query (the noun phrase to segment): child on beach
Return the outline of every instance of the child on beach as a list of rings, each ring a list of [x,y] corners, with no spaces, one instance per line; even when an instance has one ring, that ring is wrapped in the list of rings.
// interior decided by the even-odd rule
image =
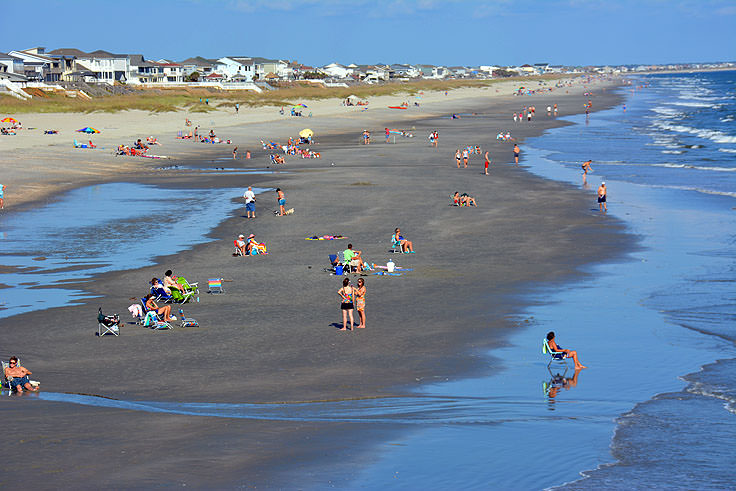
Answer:
[[[277,200],[279,207],[278,217],[279,216],[284,216],[286,215],[285,206],[286,201],[284,192],[279,188],[278,187],[276,191],[277,193]]]
[[[340,330],[343,331],[347,330],[347,318],[349,315],[351,325],[350,330],[353,330],[354,326],[354,305],[353,301],[354,297],[354,290],[350,283],[349,278],[344,278],[343,283],[343,287],[337,292],[341,299],[341,306],[343,326]]]

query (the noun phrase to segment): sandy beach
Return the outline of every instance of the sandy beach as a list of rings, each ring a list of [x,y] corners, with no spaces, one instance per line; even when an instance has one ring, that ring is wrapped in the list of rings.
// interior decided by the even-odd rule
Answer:
[[[26,474],[3,473],[0,484],[50,488],[187,486],[201,488],[311,488],[347,485],[378,443],[398,427],[314,419],[219,417],[181,409],[178,403],[283,404],[281,410],[299,415],[299,402],[352,400],[403,395],[429,381],[491,370],[504,362],[479,355],[504,343],[505,334],[525,328],[515,317],[521,307],[518,295],[532,284],[576,278],[582,265],[620,256],[632,242],[617,220],[590,212],[590,196],[570,186],[538,178],[524,171],[524,139],[563,123],[546,115],[545,106],[558,104],[561,116],[581,112],[587,88],[581,85],[532,96],[511,97],[511,84],[494,91],[463,90],[423,95],[420,107],[401,111],[386,109],[401,98],[376,98],[365,113],[330,100],[309,104],[313,118],[282,117],[276,108],[241,109],[239,116],[225,112],[190,116],[205,132],[211,128],[234,145],[207,145],[174,139],[186,114],[32,115],[22,117],[23,126],[60,129],[62,135],[23,134],[0,141],[7,214],[53,204],[69,189],[103,182],[132,182],[183,190],[185,204],[188,189],[217,194],[224,188],[283,188],[295,214],[277,218],[275,192],[258,195],[258,219],[246,221],[242,207],[208,233],[211,240],[173,256],[153,257],[154,266],[108,273],[76,286],[96,296],[65,307],[32,312],[1,320],[5,342],[0,359],[16,353],[42,383],[44,393],[96,395],[111,401],[154,401],[176,410],[156,412],[124,404],[100,407],[27,397],[1,398],[9,439],[15,451],[3,455],[7,468],[27,468]],[[132,324],[126,310],[131,298],[145,294],[148,280],[169,268],[204,286],[208,277],[225,278],[225,295],[200,294],[200,301],[184,307],[202,326],[159,333]],[[341,333],[338,291],[342,278],[323,272],[329,255],[345,248],[349,241],[371,262],[384,265],[389,257],[410,270],[401,276],[367,276],[367,329]],[[224,167],[264,169],[271,164],[257,142],[294,135],[305,126],[314,130],[322,159],[289,158],[279,173],[246,175],[204,171]],[[113,146],[153,134],[164,144],[153,149],[171,159],[153,160],[112,156]],[[120,337],[95,337],[97,307],[120,314],[126,323]],[[233,258],[233,238],[253,233],[268,245],[268,256]],[[482,174],[483,157],[473,156],[468,169],[455,167],[454,152],[468,145],[478,145],[494,158],[488,177]],[[100,149],[86,151],[70,148],[71,131],[86,124],[103,130],[92,138]],[[389,237],[396,226],[414,243],[417,254],[391,255]],[[609,90],[616,82],[594,84],[593,111],[612,106],[620,100]],[[449,194],[465,191],[478,199],[478,208],[450,207]],[[522,148],[521,167],[511,164],[513,142],[496,141],[498,131],[510,131]],[[510,115],[530,104],[538,108],[534,122],[514,123]],[[383,127],[408,129],[416,136],[383,143]],[[340,233],[350,238],[342,241],[304,241],[305,236]],[[234,146],[252,151],[253,159],[228,160]],[[367,127],[374,133],[372,145],[360,145],[360,132]],[[426,142],[431,129],[441,133],[438,149]],[[161,241],[174,217],[160,216]],[[230,199],[242,204],[241,192]]]

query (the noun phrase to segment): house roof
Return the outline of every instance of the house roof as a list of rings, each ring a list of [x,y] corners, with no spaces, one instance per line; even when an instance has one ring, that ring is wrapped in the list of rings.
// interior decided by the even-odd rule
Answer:
[[[151,67],[159,65],[154,62],[149,62],[144,59],[143,55],[139,54],[132,54],[127,56],[130,61],[130,65],[134,66],[143,67]]]
[[[122,54],[115,54],[102,50],[97,50],[86,54],[89,56],[95,58],[126,58],[130,55]]]
[[[211,60],[198,56],[196,57],[192,57],[180,62],[181,65],[209,66],[212,66],[217,60]]]
[[[75,48],[59,48],[61,49],[56,49],[46,54],[50,55],[71,56],[81,57],[88,54],[84,52]]]
[[[224,76],[220,74],[216,73],[212,73],[204,77],[210,79],[220,78],[224,78]]]
[[[7,60],[9,59],[22,61],[22,59],[15,56],[0,52],[0,59],[4,59]]]

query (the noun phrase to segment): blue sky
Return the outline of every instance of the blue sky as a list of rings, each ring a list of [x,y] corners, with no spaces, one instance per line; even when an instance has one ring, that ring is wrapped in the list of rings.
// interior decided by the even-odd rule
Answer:
[[[718,61],[736,59],[736,0],[287,0],[129,0],[125,1],[89,0],[36,0],[32,2],[4,1],[0,16],[0,52],[42,46],[49,48],[73,47],[86,51],[101,49],[118,53],[140,53],[150,59],[168,58],[180,61],[196,54],[210,58],[231,55],[292,59],[311,65],[322,65],[335,61],[342,63],[426,63],[452,65],[547,63],[570,65]]]

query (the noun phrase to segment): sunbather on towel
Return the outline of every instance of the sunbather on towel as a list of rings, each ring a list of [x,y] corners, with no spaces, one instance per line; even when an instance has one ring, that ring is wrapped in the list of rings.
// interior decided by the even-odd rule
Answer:
[[[145,298],[146,302],[145,301],[146,308],[150,311],[155,311],[158,315],[163,315],[163,319],[166,323],[172,320],[176,320],[176,317],[171,315],[171,305],[164,305],[163,307],[159,307],[156,303],[153,298],[153,294],[149,293]]]
[[[24,388],[29,391],[36,391],[39,389],[32,386],[27,376],[33,373],[20,365],[16,356],[12,356],[9,360],[9,366],[5,368],[4,374],[9,383],[11,391],[16,390],[20,393],[22,393]]]

